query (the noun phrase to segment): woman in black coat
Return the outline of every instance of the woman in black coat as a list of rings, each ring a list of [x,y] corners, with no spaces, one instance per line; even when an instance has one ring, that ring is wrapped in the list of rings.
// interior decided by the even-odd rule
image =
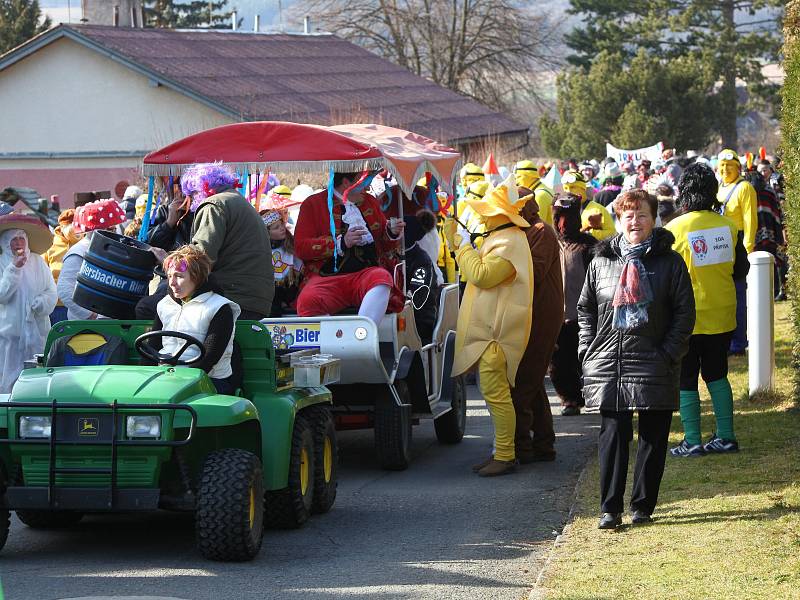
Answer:
[[[654,227],[658,202],[644,190],[633,190],[620,195],[614,209],[624,231],[596,246],[595,257],[590,265],[578,305],[579,355],[584,377],[583,393],[587,409],[600,410],[602,417],[599,445],[602,512],[599,528],[612,529],[620,525],[628,463],[629,446],[633,436],[632,417],[634,409],[639,411],[638,429],[639,443],[634,472],[631,506],[633,524],[649,522],[656,503],[665,462],[672,412],[679,408],[679,380],[681,359],[686,352],[695,321],[694,296],[688,271],[682,257],[671,249],[675,239],[669,231]]]

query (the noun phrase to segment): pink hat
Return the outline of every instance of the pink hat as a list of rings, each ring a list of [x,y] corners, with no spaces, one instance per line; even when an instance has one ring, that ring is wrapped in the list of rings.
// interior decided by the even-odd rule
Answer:
[[[125,214],[117,202],[111,198],[88,203],[76,209],[73,224],[76,230],[80,232],[86,232],[99,229],[108,229],[125,222]]]

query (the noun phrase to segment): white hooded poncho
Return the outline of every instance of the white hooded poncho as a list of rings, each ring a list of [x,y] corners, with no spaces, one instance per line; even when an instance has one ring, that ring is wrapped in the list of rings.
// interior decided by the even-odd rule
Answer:
[[[14,229],[0,232],[0,393],[9,393],[23,368],[24,361],[43,351],[50,326],[49,317],[55,306],[57,299],[56,287],[50,269],[40,255],[31,253],[27,245],[27,236],[23,230]],[[13,264],[10,245],[11,240],[21,236],[25,237],[27,262],[19,269]]]

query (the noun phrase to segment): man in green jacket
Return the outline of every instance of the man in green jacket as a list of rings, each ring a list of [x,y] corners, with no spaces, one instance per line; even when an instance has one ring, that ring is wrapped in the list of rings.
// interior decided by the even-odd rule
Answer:
[[[195,214],[192,229],[191,243],[202,249],[214,263],[211,276],[223,295],[239,305],[241,309],[240,319],[262,319],[269,315],[274,292],[274,281],[269,234],[257,212],[250,203],[235,190],[238,182],[230,168],[220,163],[194,164],[186,170],[180,179],[183,193],[192,198],[191,209]]]

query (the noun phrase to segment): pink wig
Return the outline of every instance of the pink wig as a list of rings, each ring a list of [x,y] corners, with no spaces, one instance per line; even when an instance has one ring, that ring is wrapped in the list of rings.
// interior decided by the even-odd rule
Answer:
[[[221,162],[203,163],[195,164],[186,169],[181,177],[181,187],[184,194],[190,197],[194,194],[191,206],[192,211],[196,210],[200,203],[208,197],[224,189],[237,186],[238,181],[236,176],[229,167]]]

